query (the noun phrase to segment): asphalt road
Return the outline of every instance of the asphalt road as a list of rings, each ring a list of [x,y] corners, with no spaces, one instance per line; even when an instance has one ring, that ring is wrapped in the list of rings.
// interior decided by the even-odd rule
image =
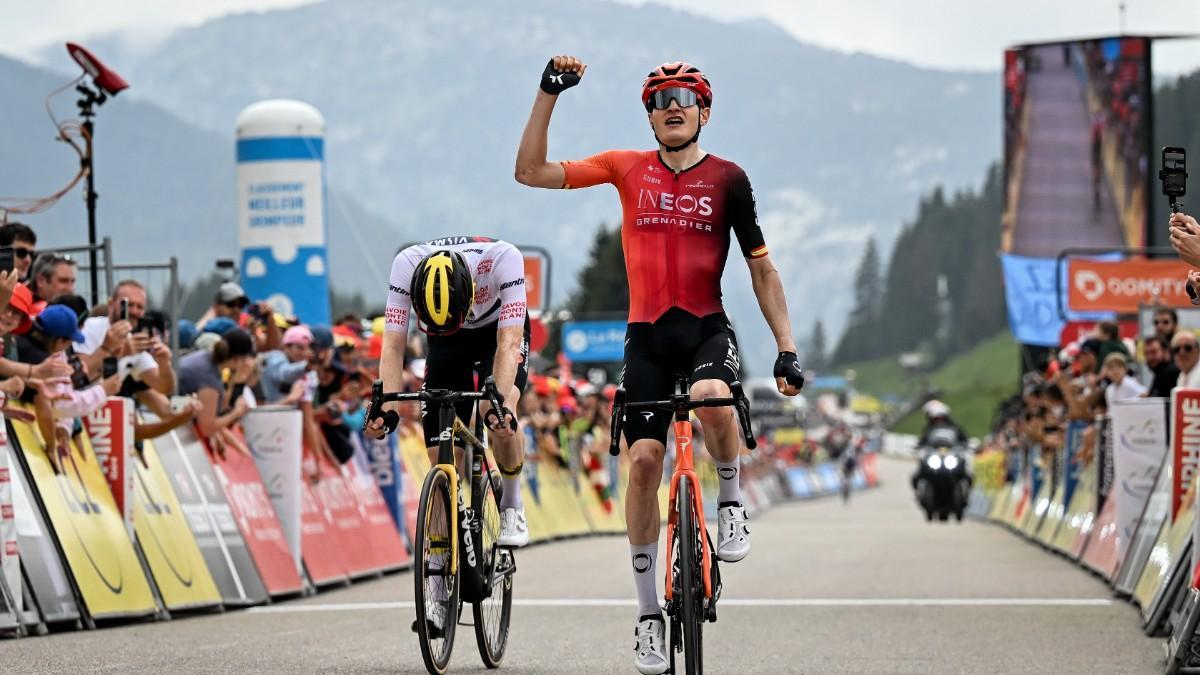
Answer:
[[[833,499],[779,506],[752,522],[754,550],[745,561],[721,568],[726,583],[717,624],[705,624],[706,665],[712,673],[1149,673],[1162,671],[1162,641],[1143,637],[1135,608],[1112,599],[1105,585],[1076,566],[1025,541],[1001,527],[975,522],[928,525],[912,503],[907,485],[908,463],[881,461],[883,487],[857,496],[848,507]],[[418,645],[411,631],[412,575],[402,574],[260,609],[0,642],[0,671],[15,672],[199,673],[204,672],[423,672]],[[536,546],[520,552],[511,641],[502,671],[524,673],[631,673],[633,594],[624,539],[609,537]],[[451,672],[483,672],[470,627],[459,631]]]

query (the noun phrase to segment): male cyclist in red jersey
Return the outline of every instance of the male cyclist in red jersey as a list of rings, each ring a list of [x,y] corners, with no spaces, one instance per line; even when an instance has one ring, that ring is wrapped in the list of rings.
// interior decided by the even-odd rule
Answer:
[[[720,281],[733,231],[750,270],[753,288],[780,351],[773,371],[781,393],[797,395],[803,383],[780,277],[769,257],[757,219],[751,187],[744,171],[736,164],[703,151],[697,143],[701,128],[709,121],[712,99],[710,82],[699,69],[681,61],[656,67],[643,82],[642,99],[658,150],[604,152],[580,161],[547,162],[547,128],[559,93],[579,82],[587,67],[576,57],[556,56],[547,65],[516,157],[515,178],[524,185],[546,188],[581,188],[606,183],[616,185],[623,208],[622,238],[630,293],[630,304],[622,380],[630,402],[666,399],[672,392],[674,372],[689,373],[692,398],[730,397],[729,384],[739,378],[740,361],[736,339],[721,303]],[[665,627],[658,603],[656,562],[660,520],[657,493],[661,481],[669,413],[645,413],[627,418],[624,433],[630,447],[631,472],[625,500],[631,559],[639,604],[634,646],[636,667],[643,674],[664,673],[669,666],[664,650]],[[746,557],[750,547],[739,483],[740,436],[732,409],[726,408],[697,409],[719,476],[718,558],[731,563]]]

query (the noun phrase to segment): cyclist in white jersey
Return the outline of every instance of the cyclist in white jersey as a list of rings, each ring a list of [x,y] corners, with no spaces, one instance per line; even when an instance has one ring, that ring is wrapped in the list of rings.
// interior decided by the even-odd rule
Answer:
[[[529,533],[520,493],[520,477],[524,452],[514,413],[527,377],[529,334],[523,255],[508,242],[482,237],[449,237],[407,247],[396,256],[391,269],[380,368],[385,391],[398,391],[402,387],[405,349],[410,312],[415,315],[418,327],[429,335],[424,388],[463,391],[481,389],[484,378],[491,375],[504,399],[501,423],[489,430],[502,481],[500,546],[520,547],[529,543]],[[422,408],[422,422],[426,445],[432,457],[436,457],[439,434],[437,414]],[[377,438],[394,430],[398,415],[374,420],[366,433]],[[469,421],[471,402],[456,405],[459,418]],[[395,412],[399,403],[388,403],[383,410]]]

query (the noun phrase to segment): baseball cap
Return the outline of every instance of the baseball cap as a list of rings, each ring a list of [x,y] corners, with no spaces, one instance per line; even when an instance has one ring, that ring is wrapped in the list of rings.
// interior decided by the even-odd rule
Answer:
[[[216,296],[216,302],[222,304],[234,304],[238,303],[249,304],[249,299],[244,290],[240,285],[234,282],[225,282],[220,286]]]
[[[79,329],[78,322],[78,316],[73,309],[65,305],[48,305],[35,320],[35,326],[45,334],[52,337],[63,338],[69,338],[74,342],[81,343],[85,341],[85,337]]]
[[[179,346],[185,349],[191,347],[198,336],[199,332],[194,322],[187,319],[180,319],[178,327]]]
[[[249,356],[255,353],[253,338],[247,332],[239,328],[235,328],[226,332],[221,338],[229,345],[229,353],[233,356]]]
[[[287,329],[284,334],[283,339],[283,345],[291,345],[295,344],[310,345],[314,342],[314,337],[312,331],[306,326],[302,325],[298,325]]]
[[[33,308],[33,297],[31,292],[25,284],[18,284],[14,289],[9,305],[21,315],[21,319],[17,327],[13,332],[18,335],[27,333],[32,324]]]
[[[313,325],[310,330],[312,347],[317,350],[331,349],[334,344],[334,337],[330,327],[323,325]]]
[[[223,336],[232,330],[238,327],[235,321],[226,317],[216,317],[206,322],[201,329],[202,332],[214,333]]]

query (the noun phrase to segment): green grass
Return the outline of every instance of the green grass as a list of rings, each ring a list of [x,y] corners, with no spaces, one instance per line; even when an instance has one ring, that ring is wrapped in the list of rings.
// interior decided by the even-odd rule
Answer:
[[[938,398],[951,407],[953,416],[971,436],[981,436],[987,432],[999,402],[1016,392],[1019,375],[1017,347],[1010,333],[1005,332],[980,344],[970,351],[953,358],[933,373],[915,374],[906,373],[895,357],[852,363],[838,369],[837,375],[851,369],[856,371],[855,389],[881,398],[894,397],[908,398],[922,391],[925,382],[939,391]],[[918,410],[895,423],[893,430],[900,433],[919,433],[923,425],[922,413]]]
[[[981,436],[987,433],[999,403],[1017,391],[1019,372],[1017,346],[1011,335],[1006,332],[979,344],[975,349],[952,359],[930,376],[931,385],[941,391],[939,398],[951,408],[953,417],[971,436]],[[923,417],[919,408],[895,424],[891,430],[901,433],[919,433],[923,426]]]

